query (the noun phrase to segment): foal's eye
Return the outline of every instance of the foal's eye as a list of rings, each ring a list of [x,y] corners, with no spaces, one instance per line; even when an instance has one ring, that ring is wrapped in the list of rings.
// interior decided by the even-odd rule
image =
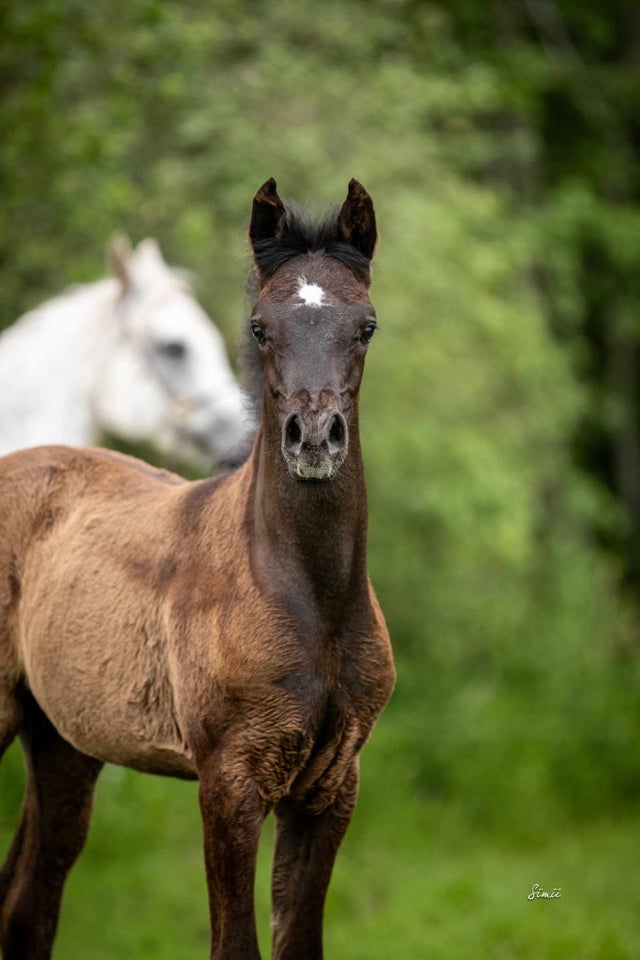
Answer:
[[[185,343],[181,341],[167,341],[157,344],[156,349],[163,356],[175,360],[183,359],[185,357],[187,350]]]
[[[361,342],[365,343],[369,343],[372,338],[374,333],[377,328],[377,324],[374,322],[372,322],[363,327],[360,333],[360,338]]]
[[[256,322],[251,322],[251,332],[254,338],[262,347],[266,342],[266,336],[263,328]]]

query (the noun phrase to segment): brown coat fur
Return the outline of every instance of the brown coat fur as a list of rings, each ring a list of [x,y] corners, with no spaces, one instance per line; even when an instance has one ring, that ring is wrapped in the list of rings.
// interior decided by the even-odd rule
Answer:
[[[259,586],[252,572],[246,504],[255,481],[253,459],[227,478],[189,483],[126,456],[106,451],[55,447],[30,450],[3,459],[0,477],[0,509],[5,536],[0,548],[0,635],[3,639],[4,715],[20,715],[13,693],[22,679],[61,735],[79,751],[106,761],[160,774],[196,777],[195,746],[203,731],[190,715],[194,698],[207,705],[207,724],[240,724],[252,757],[252,770],[264,801],[274,804],[286,793],[307,756],[318,713],[346,668],[338,648],[320,669],[327,676],[318,680],[316,663],[306,663],[311,638],[301,639],[292,615]],[[366,737],[381,704],[372,694],[389,683],[380,681],[381,654],[386,667],[390,658],[385,623],[372,595],[372,619],[349,637],[349,655],[359,663],[358,694],[354,699],[354,742]],[[224,715],[238,712],[238,702],[247,705],[240,718]]]

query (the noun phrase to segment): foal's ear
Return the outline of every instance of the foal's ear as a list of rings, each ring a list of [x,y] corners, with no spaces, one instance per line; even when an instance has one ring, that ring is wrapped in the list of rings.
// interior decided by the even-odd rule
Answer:
[[[274,238],[277,234],[279,226],[285,211],[283,203],[278,195],[276,182],[274,178],[270,178],[259,190],[253,200],[252,213],[249,231],[249,237],[252,245],[259,241]]]
[[[351,179],[348,186],[348,195],[341,209],[338,219],[338,231],[340,239],[352,245],[370,260],[373,256],[378,238],[375,216],[372,200],[362,185],[356,179]]]
[[[129,238],[124,234],[112,235],[108,243],[107,250],[107,263],[110,273],[120,281],[124,293],[131,289],[132,283],[130,268],[130,262],[132,254],[132,247]]]

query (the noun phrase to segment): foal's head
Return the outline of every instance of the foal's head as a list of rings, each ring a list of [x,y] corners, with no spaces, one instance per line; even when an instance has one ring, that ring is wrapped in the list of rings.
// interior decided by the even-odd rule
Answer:
[[[370,266],[377,240],[374,210],[370,196],[356,180],[350,182],[347,197],[341,209],[320,223],[309,222],[299,211],[284,206],[277,193],[275,180],[269,179],[254,197],[250,234],[259,285],[259,297],[250,317],[250,331],[262,357],[263,389],[263,419],[266,437],[279,445],[290,474],[300,480],[332,480],[346,459],[351,439],[357,441],[357,403],[366,350],[376,328],[375,312],[369,300]]]

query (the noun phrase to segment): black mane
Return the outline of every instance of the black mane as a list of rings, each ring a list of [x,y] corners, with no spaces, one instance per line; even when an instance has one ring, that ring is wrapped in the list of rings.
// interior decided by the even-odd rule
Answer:
[[[354,246],[340,239],[338,228],[339,208],[332,209],[322,220],[317,220],[294,204],[288,203],[276,237],[252,242],[255,264],[247,282],[247,293],[253,304],[258,294],[258,273],[264,278],[270,278],[279,267],[294,257],[310,253],[323,253],[349,268],[358,279],[368,282],[370,270],[370,260]],[[247,324],[243,336],[240,355],[242,386],[259,416],[262,393],[263,366],[261,354]]]
[[[254,256],[256,265],[263,277],[268,278],[283,264],[294,257],[308,253],[324,253],[348,267],[357,278],[367,281],[369,276],[370,260],[354,246],[340,238],[338,227],[339,208],[334,209],[320,221],[315,219],[294,204],[287,204],[277,235],[273,238],[253,241]]]

